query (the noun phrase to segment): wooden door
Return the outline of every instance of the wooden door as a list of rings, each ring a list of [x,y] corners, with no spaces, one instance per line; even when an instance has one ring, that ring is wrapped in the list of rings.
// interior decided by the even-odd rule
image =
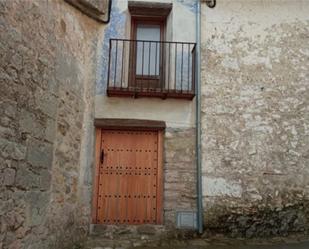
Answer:
[[[98,129],[97,140],[97,181],[95,195],[95,212],[94,222],[104,224],[142,224],[146,223],[155,224],[160,224],[162,221],[162,162],[162,136],[161,132],[155,131],[106,130],[102,129]]]

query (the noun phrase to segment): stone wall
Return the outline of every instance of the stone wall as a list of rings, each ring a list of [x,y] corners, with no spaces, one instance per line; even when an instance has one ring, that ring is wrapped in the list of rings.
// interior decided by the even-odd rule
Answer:
[[[46,248],[62,248],[79,239],[87,233],[90,219],[91,171],[93,156],[93,130],[94,108],[93,100],[95,84],[95,57],[98,29],[103,26],[84,15],[62,0],[45,1],[37,0],[32,1],[22,0],[0,0],[0,7],[0,126],[0,248],[16,249],[21,248],[41,249]]]
[[[176,224],[176,215],[177,211],[196,211],[196,175],[195,152],[195,128],[167,128],[164,139],[164,224],[168,227],[174,228]]]
[[[209,9],[203,3],[202,12],[202,79],[203,185],[205,216],[204,220],[206,228],[233,236],[260,237],[308,232],[309,224],[309,125],[309,87],[308,83],[309,55],[308,47],[309,39],[309,6],[307,1],[256,1],[239,0],[235,1],[221,0],[214,9]]]

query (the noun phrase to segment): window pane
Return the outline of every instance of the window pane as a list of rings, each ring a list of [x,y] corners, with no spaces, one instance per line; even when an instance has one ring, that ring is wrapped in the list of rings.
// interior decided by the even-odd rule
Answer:
[[[137,40],[147,40],[144,42],[137,42],[137,57],[136,74],[141,75],[145,75],[154,76],[159,75],[160,48],[160,44],[156,42],[148,42],[151,41],[160,41],[160,25],[146,25],[142,24],[137,26]]]
[[[156,41],[160,41],[160,25],[152,25],[142,24],[138,24],[137,27],[137,40],[147,40]]]

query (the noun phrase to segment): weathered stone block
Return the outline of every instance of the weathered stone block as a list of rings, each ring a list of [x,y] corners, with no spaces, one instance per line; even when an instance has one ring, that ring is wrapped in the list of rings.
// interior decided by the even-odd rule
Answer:
[[[39,138],[43,137],[44,132],[44,128],[45,129],[43,125],[37,118],[35,114],[24,109],[25,110],[22,110],[20,114],[19,125],[20,130],[23,134],[23,132],[31,134],[35,137]]]
[[[9,158],[7,157],[17,160],[21,160],[25,158],[26,152],[26,147],[23,145],[22,144],[9,141],[10,140],[0,138],[0,155],[1,153],[4,158]]]
[[[47,143],[41,142],[37,140],[31,139],[29,139],[27,143],[28,150],[27,153],[27,162],[36,167],[51,168],[53,160],[53,146]]]
[[[14,129],[6,127],[4,127],[0,126],[0,136],[4,138],[8,138],[7,139],[11,138],[15,136],[15,133]]]
[[[13,230],[15,230],[20,227],[23,223],[25,219],[25,217],[16,210],[12,210],[14,211],[9,212],[5,215],[5,219],[7,223],[8,226]]]
[[[36,91],[35,98],[36,104],[38,107],[42,112],[50,117],[55,117],[57,111],[58,103],[58,99],[54,95],[44,91],[40,89]]]
[[[137,232],[141,234],[152,235],[156,234],[156,230],[153,226],[149,225],[140,225],[142,226],[138,226],[137,231]]]
[[[49,190],[51,187],[51,181],[52,177],[50,171],[48,170],[43,169],[39,171],[39,186],[41,190]]]
[[[31,191],[26,194],[27,208],[28,213],[27,214],[27,219],[28,225],[34,226],[35,225],[40,225],[44,220],[44,216],[46,219],[46,213],[45,213],[49,203],[49,199],[50,197],[48,193],[37,191]]]
[[[53,119],[47,119],[46,122],[45,136],[44,137],[47,141],[52,142],[54,142],[54,140],[56,136],[56,121]]]
[[[3,108],[4,112],[5,115],[11,118],[15,118],[17,110],[17,106],[16,102],[3,102],[5,103],[0,103],[1,108]]]
[[[16,181],[16,186],[23,189],[29,189],[33,187],[38,187],[39,185],[39,176],[37,175],[28,168],[29,166],[26,164],[20,164],[18,170],[17,168]]]
[[[3,171],[3,184],[6,186],[10,186],[14,185],[16,172],[15,171],[15,170],[11,168],[8,168]]]

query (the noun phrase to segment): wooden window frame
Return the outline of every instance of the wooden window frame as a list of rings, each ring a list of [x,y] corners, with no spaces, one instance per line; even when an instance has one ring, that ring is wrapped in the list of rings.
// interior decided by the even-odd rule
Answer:
[[[130,55],[129,59],[130,61],[129,78],[130,78],[129,82],[129,86],[136,86],[137,80],[145,80],[145,86],[151,80],[153,81],[158,80],[157,88],[161,88],[164,83],[164,48],[162,43],[160,43],[160,50],[159,73],[158,77],[153,77],[145,75],[136,75],[136,63],[137,59],[136,54],[136,43],[132,42],[130,50]],[[160,25],[160,42],[165,41],[166,28],[167,16],[131,16],[131,40],[136,40],[137,30],[137,24],[149,24]],[[145,88],[142,84],[142,88]]]

